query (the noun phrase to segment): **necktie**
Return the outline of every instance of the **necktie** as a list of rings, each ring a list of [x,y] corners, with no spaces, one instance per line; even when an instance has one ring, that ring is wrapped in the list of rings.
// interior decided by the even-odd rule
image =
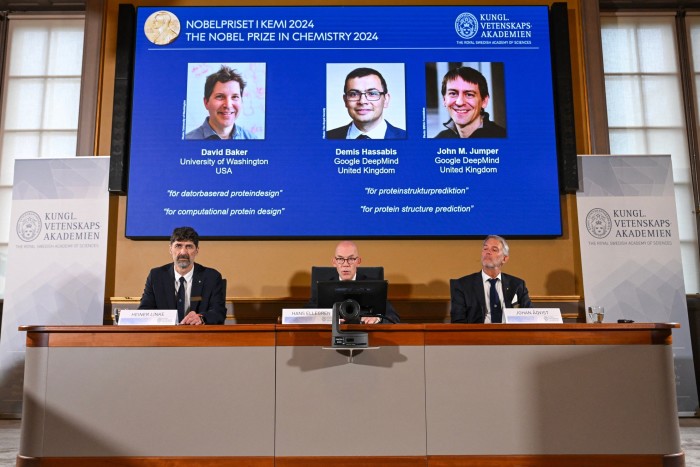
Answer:
[[[496,287],[497,279],[487,279],[491,284],[489,296],[490,298],[491,322],[494,323],[502,323],[502,311],[501,307],[500,300]]]
[[[186,285],[186,281],[184,277],[180,277],[179,281],[180,283],[177,294],[177,308],[179,321],[183,321],[185,314]]]
[[[357,139],[371,139],[370,137],[364,134],[360,134],[360,135],[355,138]]]

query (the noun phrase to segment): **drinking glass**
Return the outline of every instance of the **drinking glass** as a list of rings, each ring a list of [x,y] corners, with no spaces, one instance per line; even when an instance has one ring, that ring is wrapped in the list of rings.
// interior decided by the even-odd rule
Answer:
[[[587,315],[587,323],[602,323],[604,318],[604,307],[600,306],[592,306],[588,308]]]

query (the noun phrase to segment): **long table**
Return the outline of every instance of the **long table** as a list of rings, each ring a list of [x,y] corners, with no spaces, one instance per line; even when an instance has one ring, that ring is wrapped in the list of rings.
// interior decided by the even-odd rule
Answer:
[[[635,323],[631,324],[485,325],[453,325],[449,324],[348,326],[368,332],[370,349],[351,352],[332,349],[330,325],[137,326],[22,326],[27,335],[23,415],[17,467],[118,465],[141,466],[365,466],[559,466],[672,467],[685,465],[680,443],[671,342],[674,324]]]

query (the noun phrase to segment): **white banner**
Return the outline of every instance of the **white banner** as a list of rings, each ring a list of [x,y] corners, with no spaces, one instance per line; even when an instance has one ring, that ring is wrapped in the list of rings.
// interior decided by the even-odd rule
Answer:
[[[619,319],[629,319],[638,322],[677,322],[682,328],[673,331],[673,347],[677,385],[678,409],[680,413],[693,414],[698,407],[698,402],[681,259],[681,254],[670,156],[579,156],[579,172],[582,182],[577,197],[577,205],[584,288],[585,306],[603,306],[605,311],[604,322],[615,322]]]
[[[109,157],[78,157],[67,159],[16,160],[14,181],[2,330],[0,338],[0,415],[13,416],[21,415],[25,346],[26,334],[17,330],[20,325],[98,325],[103,323],[108,220],[108,191]]]

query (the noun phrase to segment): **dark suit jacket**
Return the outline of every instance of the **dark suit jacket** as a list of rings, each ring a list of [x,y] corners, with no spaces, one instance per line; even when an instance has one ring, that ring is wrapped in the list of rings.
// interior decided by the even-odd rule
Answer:
[[[484,323],[487,308],[484,288],[481,271],[471,274],[458,279],[450,279],[451,306],[451,323]],[[506,308],[520,307],[527,308],[531,307],[531,301],[525,283],[522,279],[501,272],[502,288]],[[517,303],[513,303],[514,298],[517,293]]]
[[[387,300],[385,315],[389,322],[399,323],[401,319],[391,303]],[[318,295],[316,287],[312,287],[312,295],[309,301],[305,306],[307,308],[318,308]],[[319,281],[339,281],[339,277],[337,273],[333,273],[327,277],[319,278]],[[358,271],[356,279],[357,281],[368,280],[376,280],[376,278],[366,276]],[[386,324],[387,320],[384,321]]]
[[[225,294],[222,277],[220,273],[214,269],[195,263],[192,281],[190,309],[203,316],[206,324],[223,324],[226,317]],[[138,309],[177,309],[176,297],[174,264],[170,263],[151,270],[147,278],[145,288]]]
[[[406,130],[401,129],[392,125],[387,121],[387,128],[383,139],[407,139],[407,134]],[[347,133],[352,123],[350,123],[344,126],[327,131],[326,135],[326,139],[346,139]]]

